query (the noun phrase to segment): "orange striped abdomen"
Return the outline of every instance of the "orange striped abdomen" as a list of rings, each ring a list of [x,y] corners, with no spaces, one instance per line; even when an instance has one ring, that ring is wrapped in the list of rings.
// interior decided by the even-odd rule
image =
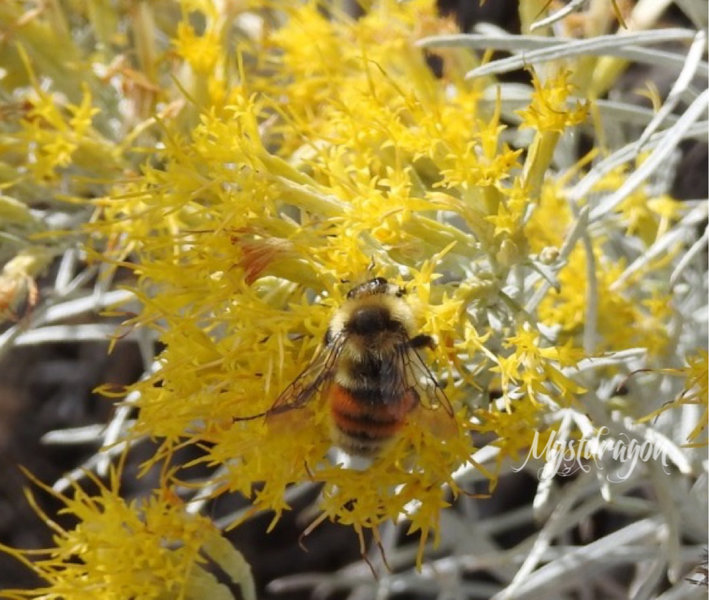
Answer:
[[[415,390],[408,390],[399,398],[384,399],[379,389],[348,389],[336,383],[330,388],[330,400],[335,432],[334,437],[335,443],[350,454],[364,456],[371,456],[380,450],[397,432],[405,422],[407,414],[416,406],[418,399]]]

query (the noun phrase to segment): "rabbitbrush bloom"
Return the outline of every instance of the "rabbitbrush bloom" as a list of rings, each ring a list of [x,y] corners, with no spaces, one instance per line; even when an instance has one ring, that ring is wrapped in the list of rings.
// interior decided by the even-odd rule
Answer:
[[[432,1],[377,2],[358,21],[315,2],[219,2],[184,0],[167,10],[144,3],[134,13],[140,75],[114,60],[105,77],[132,90],[135,122],[128,144],[118,145],[114,157],[123,173],[91,200],[92,259],[133,272],[129,287],[141,310],[126,316],[125,328],[152,332],[162,347],[150,372],[128,390],[103,389],[137,412],[124,438],[132,444],[149,435],[159,446],[142,468],[161,467],[161,488],[142,504],[123,502],[114,487],[64,501],[82,521],[75,531],[62,530],[56,548],[87,528],[104,537],[89,542],[99,549],[114,535],[117,552],[135,552],[140,535],[159,550],[160,568],[141,593],[127,573],[123,597],[148,597],[164,583],[166,593],[188,595],[189,581],[166,575],[178,562],[188,576],[212,529],[170,497],[180,492],[196,504],[236,491],[250,501],[249,509],[233,516],[232,526],[261,511],[271,511],[273,528],[290,504],[287,491],[304,482],[319,485],[318,513],[307,533],[327,519],[353,528],[364,554],[366,535],[392,522],[408,521],[408,533],[419,533],[416,563],[421,567],[429,538],[439,536],[441,512],[472,487],[465,474],[473,471],[493,488],[510,461],[524,454],[538,431],[544,441],[571,417],[591,428],[645,417],[660,406],[637,412],[630,401],[613,404],[626,412],[614,419],[608,382],[619,382],[638,364],[651,371],[686,363],[674,351],[691,326],[677,318],[678,291],[666,283],[676,271],[683,240],[664,237],[694,211],[641,184],[601,217],[589,217],[594,200],[623,185],[625,168],[606,169],[579,199],[572,192],[602,148],[578,159],[559,158],[559,141],[588,127],[591,101],[577,99],[568,64],[533,70],[529,101],[517,111],[504,111],[504,97],[490,94],[487,80],[464,77],[477,60],[450,48],[436,51],[442,70],[437,76],[418,40],[453,31],[452,23],[437,16]],[[265,412],[318,352],[330,320],[351,287],[379,275],[405,288],[420,331],[437,339],[436,349],[421,352],[454,407],[454,414],[417,407],[393,442],[369,463],[362,465],[332,448],[328,398],[316,397],[304,407],[267,418],[248,418]],[[52,179],[80,157],[92,120],[98,119],[89,88],[55,115],[45,92],[16,136],[36,177]],[[104,570],[76,544],[63,553],[66,564],[78,556],[88,580]],[[489,463],[479,464],[476,454],[483,442],[495,451]],[[196,465],[210,475],[197,481],[189,475]],[[197,456],[184,465],[179,451],[187,448]],[[687,394],[670,408],[681,408],[696,397]],[[36,570],[51,582],[54,575],[40,563]],[[162,547],[165,540],[181,542],[180,551]],[[166,35],[162,37],[146,34],[159,26]]]
[[[514,388],[524,391],[517,403],[530,403],[530,415],[542,413],[541,393],[566,406],[582,389],[559,370],[580,358],[579,351],[557,351],[535,333],[533,341],[520,341],[521,310],[513,300],[500,304],[504,283],[513,268],[529,260],[524,214],[529,211],[527,172],[519,161],[520,153],[503,141],[498,109],[478,109],[479,85],[459,81],[454,95],[447,92],[448,76],[438,80],[413,42],[424,34],[443,30],[448,23],[435,20],[430,3],[386,4],[357,21],[327,19],[312,3],[286,10],[287,22],[258,43],[244,41],[239,53],[240,83],[212,100],[185,141],[179,133],[165,138],[158,168],[146,164],[141,177],[98,202],[101,209],[100,231],[134,253],[138,295],[145,307],[133,324],[158,328],[165,349],[159,357],[160,369],[140,385],[139,415],[134,434],[148,433],[163,440],[155,461],[187,443],[208,444],[200,461],[221,469],[212,482],[214,493],[237,492],[252,498],[254,510],[272,509],[275,522],[286,507],[286,487],[302,481],[322,482],[322,515],[353,527],[358,534],[400,517],[411,519],[411,531],[421,530],[420,559],[428,533],[435,530],[448,490],[460,493],[452,474],[469,462],[474,451],[468,431],[486,410],[486,389],[505,360],[518,366],[501,380],[506,399]],[[406,288],[421,331],[434,335],[439,346],[427,356],[453,404],[461,407],[454,419],[440,412],[433,421],[412,417],[395,442],[362,471],[326,458],[330,442],[329,411],[324,397],[279,418],[232,421],[265,411],[314,355],[331,317],[352,284],[375,275],[388,277]],[[541,135],[581,121],[574,106],[563,120],[566,81],[563,76],[538,89],[539,99],[563,119],[529,121]],[[499,322],[500,357],[479,354],[485,343],[477,331],[489,328],[489,311]],[[190,37],[178,30],[180,54],[189,56]],[[219,22],[206,15],[203,36],[212,36]],[[512,440],[507,431],[497,430],[502,440]],[[190,61],[196,78],[203,69]],[[468,377],[487,368],[487,375]]]
[[[113,472],[110,487],[103,486],[95,477],[89,477],[98,489],[91,494],[74,484],[72,498],[44,488],[57,497],[65,506],[60,512],[78,521],[73,528],[64,528],[43,515],[53,530],[56,548],[22,552],[4,548],[25,563],[32,556],[32,567],[47,583],[46,587],[34,590],[3,590],[3,598],[78,599],[95,598],[97,593],[108,600],[140,597],[146,599],[181,598],[186,600],[217,596],[223,592],[216,578],[204,568],[211,559],[243,587],[244,597],[254,598],[248,567],[240,556],[207,518],[186,513],[184,503],[166,490],[140,502],[128,502],[119,496],[117,473]],[[28,495],[29,502],[42,514],[32,495]]]

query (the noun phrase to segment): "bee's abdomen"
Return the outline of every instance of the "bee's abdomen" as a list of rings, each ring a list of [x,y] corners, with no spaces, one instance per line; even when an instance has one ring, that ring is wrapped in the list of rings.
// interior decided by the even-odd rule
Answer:
[[[415,397],[408,393],[397,399],[385,399],[379,389],[348,389],[338,384],[334,384],[331,391],[331,409],[337,436],[337,443],[349,453],[366,456],[374,454],[400,429],[404,422],[407,414],[415,406]]]

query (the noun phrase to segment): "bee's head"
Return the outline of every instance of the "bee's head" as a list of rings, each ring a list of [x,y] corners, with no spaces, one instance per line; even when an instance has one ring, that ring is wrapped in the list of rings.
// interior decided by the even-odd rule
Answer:
[[[404,288],[388,282],[388,280],[382,277],[378,277],[358,285],[351,289],[347,294],[348,300],[361,298],[380,294],[384,294],[398,297],[402,297],[405,293]]]
[[[343,330],[352,335],[361,336],[371,341],[378,338],[389,336],[393,333],[407,332],[410,321],[410,310],[402,299],[405,291],[402,287],[388,282],[386,278],[378,277],[358,285],[350,290],[339,321]]]
[[[377,277],[353,287],[348,293],[346,301],[334,315],[325,338],[326,345],[343,332],[351,344],[364,344],[363,348],[372,344],[381,344],[388,340],[392,343],[401,341],[403,335],[410,335],[413,327],[413,316],[409,307],[403,298],[405,292],[404,288],[389,282],[385,278]]]

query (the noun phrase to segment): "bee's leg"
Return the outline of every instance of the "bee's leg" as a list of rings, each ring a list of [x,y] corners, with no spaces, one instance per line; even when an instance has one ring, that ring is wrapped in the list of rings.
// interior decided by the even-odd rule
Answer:
[[[436,345],[435,340],[431,336],[424,334],[419,334],[408,341],[408,346],[414,349],[419,349],[424,347],[428,347],[430,349],[434,349]]]

